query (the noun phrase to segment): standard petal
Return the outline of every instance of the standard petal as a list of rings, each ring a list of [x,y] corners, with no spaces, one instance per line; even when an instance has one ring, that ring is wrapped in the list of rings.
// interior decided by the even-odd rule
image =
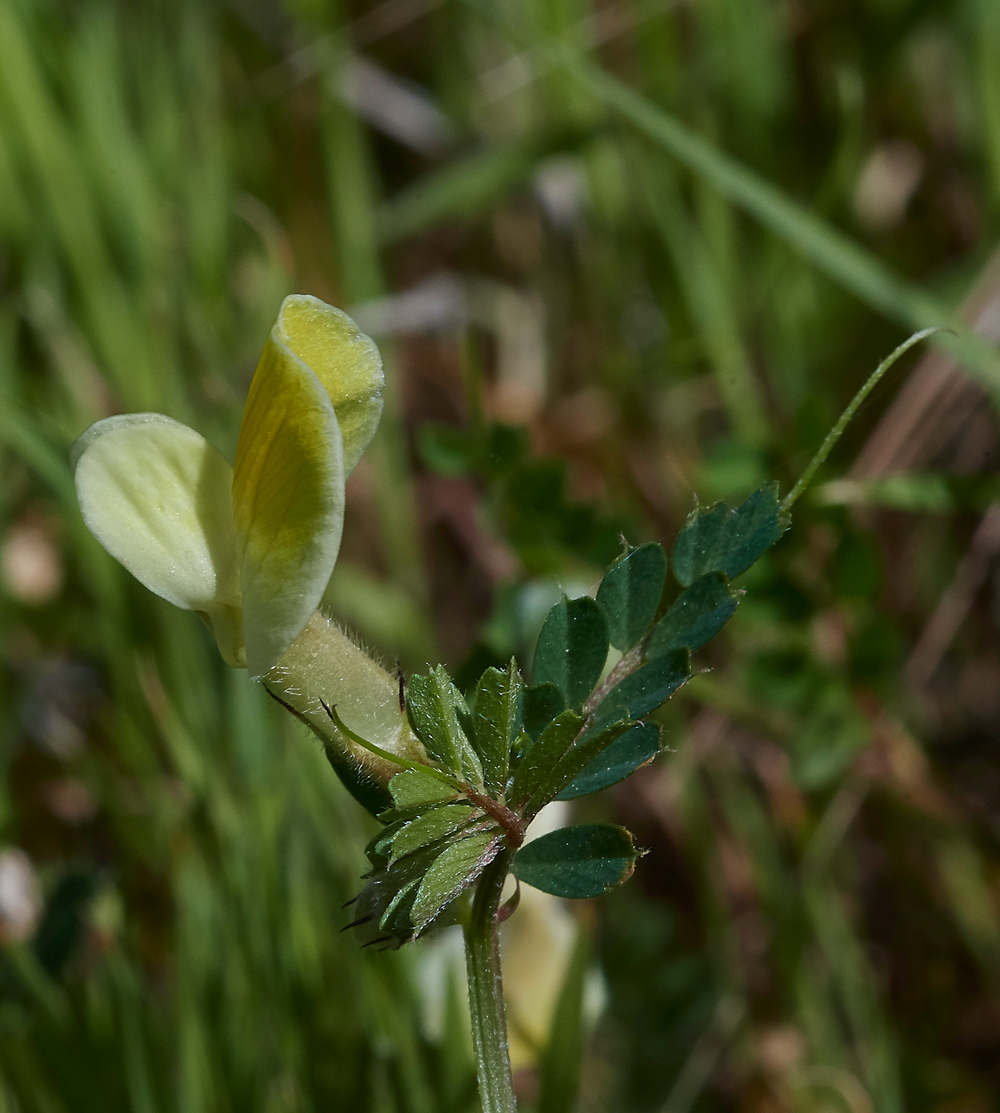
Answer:
[[[250,388],[237,448],[233,482],[233,508],[242,595],[244,639],[250,676],[260,677],[272,667],[299,634],[318,605],[336,561],[343,524],[345,478],[341,435],[332,403],[316,375],[283,342],[277,325],[267,342]]]
[[[376,344],[358,329],[354,321],[340,310],[308,295],[292,295],[285,298],[281,306],[275,328],[280,339],[309,366],[326,389],[335,410],[343,441],[345,476],[350,475],[373,437],[382,414],[384,378],[381,358]]]
[[[232,470],[225,458],[197,432],[171,418],[153,413],[119,415],[95,423],[78,439],[72,451],[77,493],[84,521],[106,550],[150,590],[177,606],[204,614],[216,635],[223,657],[232,665],[242,665],[239,612],[240,592],[231,501]]]

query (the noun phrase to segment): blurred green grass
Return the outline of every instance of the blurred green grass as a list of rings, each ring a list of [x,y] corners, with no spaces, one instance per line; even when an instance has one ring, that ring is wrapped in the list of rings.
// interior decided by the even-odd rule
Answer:
[[[328,603],[377,650],[411,670],[443,657],[462,677],[528,646],[557,585],[586,590],[626,537],[671,540],[693,499],[740,498],[768,476],[789,487],[856,387],[908,329],[955,312],[996,246],[1000,197],[1000,25],[994,0],[849,0],[841,5],[748,0],[460,3],[221,0],[0,0],[0,852],[0,1111],[354,1109],[406,1113],[476,1108],[459,1009],[434,1024],[421,1005],[421,954],[367,955],[341,929],[369,828],[312,745],[244,676],[224,668],[197,622],[149,596],[96,546],[75,510],[67,448],[88,423],[111,412],[154,408],[190,423],[231,455],[245,389],[282,295],[302,289],[352,310],[383,346],[389,381],[384,429],[351,482],[344,550]],[[585,918],[606,979],[607,1005],[584,1054],[580,1109],[989,1111],[1000,1093],[1000,662],[991,556],[956,634],[916,692],[903,667],[958,570],[969,566],[997,463],[996,425],[986,404],[923,459],[907,502],[872,483],[857,497],[802,500],[791,535],[747,580],[747,596],[710,665],[662,715],[672,753],[626,788],[578,809],[624,816],[650,850],[631,885]],[[526,1104],[554,1112],[574,1037],[560,1029],[537,1080],[521,1077]],[[824,473],[843,475],[893,393],[883,386]],[[23,870],[26,852],[44,897],[40,922],[18,921],[8,879]],[[995,389],[995,354],[967,338],[958,343],[971,378]]]

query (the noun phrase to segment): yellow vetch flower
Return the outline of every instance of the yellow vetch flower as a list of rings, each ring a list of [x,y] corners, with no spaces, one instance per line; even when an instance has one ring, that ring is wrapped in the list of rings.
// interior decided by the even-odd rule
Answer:
[[[225,661],[269,682],[322,735],[353,751],[328,720],[320,700],[341,704],[352,728],[387,749],[412,751],[413,742],[399,706],[395,680],[317,611],[338,556],[343,524],[345,483],[373,436],[381,416],[384,376],[378,348],[345,313],[307,295],[285,298],[254,375],[243,416],[234,467],[197,432],[163,414],[123,414],[96,423],[77,440],[72,453],[78,498],[85,522],[106,550],[152,591],[177,606],[197,612],[209,624]],[[381,782],[390,773],[366,752],[351,755]]]
[[[344,509],[344,484],[374,434],[381,415],[384,378],[379,351],[346,314],[312,297],[298,295],[285,298],[254,375],[243,417],[234,469],[199,433],[161,414],[125,414],[98,422],[80,437],[73,450],[77,491],[85,522],[104,547],[148,588],[179,607],[201,613],[211,627],[224,659],[260,678],[275,664],[307,624],[326,589],[340,546]]]

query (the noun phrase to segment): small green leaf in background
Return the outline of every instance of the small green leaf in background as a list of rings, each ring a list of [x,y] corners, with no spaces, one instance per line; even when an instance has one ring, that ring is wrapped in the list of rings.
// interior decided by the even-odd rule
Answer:
[[[391,849],[392,860],[400,858],[453,833],[477,817],[481,817],[483,813],[466,803],[453,803],[442,806],[421,814],[404,825],[392,840]]]
[[[511,807],[519,807],[529,800],[571,745],[579,733],[584,721],[578,714],[571,710],[565,710],[549,724],[521,762],[514,777],[508,800]]]
[[[599,679],[607,657],[609,645],[608,624],[603,612],[594,600],[586,596],[576,599],[563,599],[550,609],[539,635],[534,656],[534,679],[536,684],[552,683],[561,691],[568,707],[579,707],[590,694]]]
[[[467,837],[451,844],[438,856],[421,881],[410,913],[416,932],[423,931],[449,903],[459,896],[476,878],[497,853],[501,839],[494,828]]]
[[[420,426],[417,433],[417,448],[421,458],[429,470],[440,475],[459,476],[467,474],[473,467],[479,446],[471,431],[456,425],[433,422],[428,422]]]
[[[672,556],[674,573],[679,583],[686,587],[708,572],[719,571],[732,579],[744,572],[769,548],[779,539],[787,527],[782,517],[777,483],[770,483],[751,494],[738,508],[731,509],[722,501],[707,509],[699,507],[690,514],[675,544]]]
[[[631,834],[624,828],[609,824],[591,824],[560,829],[538,838],[521,847],[512,860],[512,872],[522,882],[556,896],[574,899],[593,898],[604,894],[630,877],[640,853],[635,847]]]
[[[667,568],[666,554],[659,544],[652,543],[632,550],[605,575],[599,587],[596,600],[607,618],[611,645],[624,652],[636,645],[647,629],[655,616],[666,580]]]
[[[532,740],[536,740],[550,722],[566,708],[566,702],[561,691],[554,684],[546,683],[524,688],[522,699],[522,726]]]
[[[478,683],[473,720],[475,746],[482,762],[485,788],[495,798],[499,798],[506,789],[511,745],[520,730],[521,710],[520,706],[521,684],[518,676],[516,664],[512,659],[505,673],[492,667],[483,673]]]
[[[389,783],[389,790],[397,809],[436,803],[453,799],[457,794],[455,789],[430,773],[419,769],[407,769],[395,775]]]
[[[649,661],[624,679],[607,694],[597,709],[592,726],[588,732],[588,737],[595,737],[609,724],[624,719],[639,720],[652,712],[668,699],[676,690],[690,678],[690,656],[687,650],[677,650]]]
[[[464,698],[454,685],[443,666],[438,666],[431,674],[411,677],[406,692],[406,705],[410,724],[429,755],[451,772],[475,784],[483,784],[483,771],[479,760],[466,735],[460,719],[468,720],[469,714]]]
[[[736,610],[738,598],[730,588],[724,573],[710,572],[698,578],[680,594],[657,625],[646,649],[647,657],[652,658],[683,648],[693,652],[700,648],[718,633]]]
[[[557,799],[568,800],[596,792],[624,780],[634,772],[654,759],[660,753],[660,728],[654,723],[640,723],[630,728],[584,766],[583,770],[564,788],[557,794]]]

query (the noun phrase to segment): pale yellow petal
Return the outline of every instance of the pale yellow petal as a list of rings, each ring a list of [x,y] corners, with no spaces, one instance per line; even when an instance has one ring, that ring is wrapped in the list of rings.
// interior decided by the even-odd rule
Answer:
[[[308,295],[293,295],[285,298],[280,309],[276,327],[280,339],[311,368],[325,388],[335,409],[343,441],[345,477],[351,474],[376,431],[383,409],[384,374],[380,354],[374,342],[359,330],[354,321],[340,310]]]
[[[211,625],[224,658],[234,666],[242,663],[239,611],[240,593],[231,504],[232,469],[222,455],[194,430],[161,414],[129,414],[110,418],[94,424],[75,443],[72,454],[78,498],[85,523],[106,550],[151,591],[179,607],[203,613]]]
[[[331,574],[339,550],[344,510],[344,472],[341,434],[331,401],[316,375],[283,342],[277,325],[266,345],[250,388],[237,449],[233,483],[233,508],[242,593],[244,639],[250,676],[260,677],[273,666],[304,627],[317,606]]]

